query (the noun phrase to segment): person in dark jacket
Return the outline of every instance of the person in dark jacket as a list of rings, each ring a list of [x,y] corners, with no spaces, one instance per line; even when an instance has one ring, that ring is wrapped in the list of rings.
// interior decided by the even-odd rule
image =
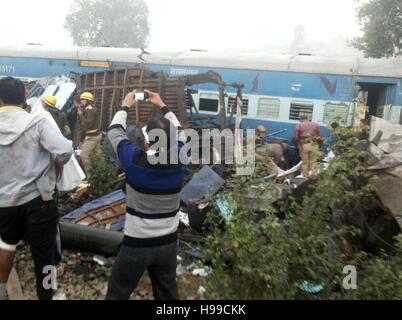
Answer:
[[[184,151],[185,137],[178,119],[169,109],[157,93],[148,92],[149,96],[149,102],[159,108],[163,114],[162,118],[151,119],[148,123],[146,133],[152,137],[155,132],[164,133],[168,143],[153,151],[157,139],[145,139],[144,148],[139,148],[129,141],[126,131],[127,125],[127,116],[129,109],[136,105],[134,93],[128,94],[123,103],[122,109],[117,112],[111,125],[108,137],[118,157],[127,179],[127,211],[124,240],[110,279],[106,300],[128,300],[135,289],[143,273],[147,270],[151,279],[155,300],[179,300],[176,279],[180,198],[186,170],[186,166],[168,156],[174,154],[178,156]],[[154,156],[161,156],[162,160],[165,153],[168,163],[158,163],[154,161]]]
[[[68,123],[67,118],[64,112],[60,110],[56,107],[57,101],[56,97],[52,96],[47,96],[42,98],[42,104],[45,110],[50,113],[50,114],[55,121],[61,132],[65,138],[70,139],[71,139],[71,135],[72,133],[70,127]]]

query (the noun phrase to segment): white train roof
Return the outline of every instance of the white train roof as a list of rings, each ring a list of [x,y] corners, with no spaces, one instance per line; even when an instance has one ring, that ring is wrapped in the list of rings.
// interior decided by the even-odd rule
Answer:
[[[375,76],[397,78],[402,78],[402,59],[369,59],[358,57],[341,57],[298,55],[272,55],[261,53],[251,54],[193,51],[177,52],[151,52],[153,55],[143,55],[147,63],[154,64],[201,67],[277,71],[332,74],[366,76]],[[6,46],[0,47],[0,57],[24,57],[58,59],[89,60],[135,63],[141,62],[138,56],[142,49],[106,48],[97,48],[79,47],[61,48],[47,47],[39,45],[29,45],[27,46]]]

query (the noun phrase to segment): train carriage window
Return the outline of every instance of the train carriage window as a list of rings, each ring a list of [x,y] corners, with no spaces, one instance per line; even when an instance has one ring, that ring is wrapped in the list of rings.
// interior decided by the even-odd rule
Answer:
[[[235,115],[237,111],[238,110],[233,110],[236,107],[236,101],[237,97],[235,96],[230,96],[228,101],[228,105],[227,110],[228,110],[228,114],[232,114],[232,109]],[[243,116],[247,116],[248,115],[249,105],[249,99],[244,97],[243,97],[242,101],[243,103],[242,110],[242,114]]]
[[[336,122],[343,126],[346,126],[347,124],[349,113],[349,106],[345,104],[341,103],[338,104],[334,103],[326,103],[324,107],[324,114],[323,123],[327,125],[331,125],[332,123]]]
[[[260,98],[259,101],[258,108],[258,112],[257,114],[258,118],[275,119],[279,119],[280,111],[280,101],[279,99],[267,98]]]
[[[292,120],[300,120],[300,116],[303,115],[307,115],[311,120],[313,117],[314,104],[311,102],[292,101],[291,103],[289,119]]]
[[[215,113],[219,111],[219,100],[218,95],[214,94],[201,93],[200,96],[199,107],[199,111],[209,112],[213,112]]]

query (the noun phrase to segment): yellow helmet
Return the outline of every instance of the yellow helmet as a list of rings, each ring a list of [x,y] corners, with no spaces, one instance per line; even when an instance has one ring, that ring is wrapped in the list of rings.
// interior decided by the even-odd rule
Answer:
[[[47,105],[53,107],[55,107],[57,103],[57,100],[55,96],[46,96],[42,98],[42,101]]]
[[[81,94],[80,99],[83,100],[87,100],[93,102],[94,102],[95,99],[93,94],[89,92],[85,92]]]

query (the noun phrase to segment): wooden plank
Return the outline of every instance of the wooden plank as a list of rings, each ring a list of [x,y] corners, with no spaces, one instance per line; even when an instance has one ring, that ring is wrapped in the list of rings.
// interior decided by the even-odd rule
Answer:
[[[185,86],[184,82],[180,81],[179,81],[176,88],[177,100],[175,105],[178,107],[178,113],[179,111],[178,117],[181,124],[185,129],[188,125],[188,120],[186,106],[185,90]]]
[[[111,103],[111,111],[109,115],[109,123],[111,123],[114,115],[114,109],[118,101],[115,101],[119,98],[120,94],[120,89],[114,89],[113,92]]]
[[[10,300],[17,300],[22,301],[20,300],[25,300],[19,279],[18,275],[15,269],[13,268],[11,272],[7,286],[8,295]]]
[[[102,130],[104,130],[106,120],[105,113],[105,90],[107,89],[102,89],[101,104],[101,117],[100,122]],[[106,74],[107,71],[106,71],[102,74],[104,74],[103,83],[103,87],[106,86],[107,77]],[[95,85],[97,84],[95,81]]]
[[[81,79],[85,80],[86,87],[80,87],[81,90],[96,92],[101,100],[98,104],[101,113],[102,129],[109,125],[113,118],[115,108],[122,102],[121,98],[134,89],[148,89],[155,92],[159,92],[171,109],[178,117],[184,126],[188,125],[184,90],[185,84],[182,79],[174,78],[169,78],[165,73],[155,73],[149,72],[143,65],[132,68],[125,68],[110,70],[108,74],[104,75],[104,79],[101,79],[101,73],[96,76],[97,80],[92,82],[89,74],[81,76]],[[135,124],[146,123],[151,115],[153,109],[151,105],[144,103],[138,110],[134,109],[129,115],[129,122]],[[95,77],[94,72],[91,77]]]

